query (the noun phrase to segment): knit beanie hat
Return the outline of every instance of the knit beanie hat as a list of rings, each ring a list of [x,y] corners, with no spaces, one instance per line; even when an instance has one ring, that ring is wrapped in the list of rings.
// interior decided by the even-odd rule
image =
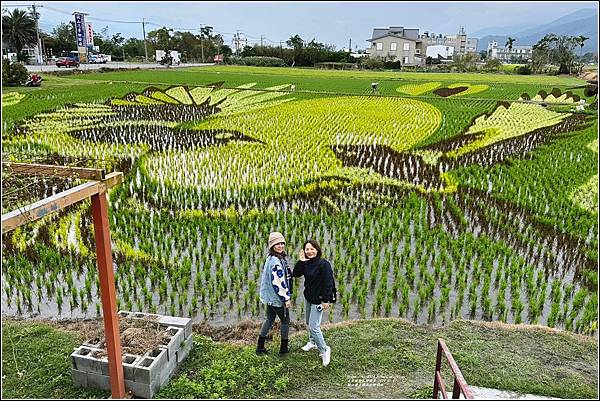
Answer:
[[[275,245],[282,242],[285,243],[285,240],[283,236],[280,232],[271,232],[269,236],[268,243],[268,248],[270,249]]]

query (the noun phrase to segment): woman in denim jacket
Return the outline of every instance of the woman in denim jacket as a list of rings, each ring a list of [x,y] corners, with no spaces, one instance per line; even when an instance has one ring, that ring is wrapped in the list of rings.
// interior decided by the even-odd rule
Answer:
[[[288,342],[289,326],[290,317],[288,312],[291,305],[292,282],[291,277],[291,271],[286,260],[285,247],[285,241],[283,235],[278,232],[270,233],[268,242],[269,254],[263,268],[261,279],[260,294],[260,299],[266,306],[266,319],[262,327],[258,340],[256,351],[256,355],[263,355],[268,352],[264,346],[267,335],[274,323],[276,317],[278,316],[281,322],[281,341],[279,353],[282,356],[289,352]]]

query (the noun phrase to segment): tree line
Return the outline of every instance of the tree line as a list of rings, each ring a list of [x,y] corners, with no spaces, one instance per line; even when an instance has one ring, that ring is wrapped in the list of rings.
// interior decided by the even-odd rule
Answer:
[[[149,60],[153,60],[156,50],[179,50],[183,62],[195,61],[212,62],[215,55],[222,55],[224,62],[238,63],[242,60],[258,59],[262,58],[281,61],[278,65],[311,67],[324,62],[349,63],[362,62],[366,68],[396,68],[377,59],[357,60],[346,51],[336,50],[334,46],[312,40],[306,40],[295,34],[284,43],[277,45],[248,45],[234,49],[228,45],[220,34],[215,34],[211,27],[204,26],[198,34],[178,31],[164,27],[148,32],[146,41],[136,38],[126,38],[120,33],[110,34],[107,26],[94,33],[94,45],[98,46],[99,53],[111,55],[114,60],[143,60],[147,54]],[[549,71],[548,65],[558,66],[558,74],[568,74],[578,72],[586,61],[597,60],[597,55],[591,54],[581,55],[587,36],[575,36],[548,34],[533,46],[532,60],[527,64],[533,73],[543,73]],[[17,53],[18,61],[25,61],[27,57],[22,51],[29,46],[34,46],[37,40],[35,19],[31,13],[17,8],[2,16],[2,36]],[[39,32],[46,56],[65,56],[76,49],[76,34],[74,20],[57,26],[49,33]],[[484,55],[472,54],[460,55],[456,54],[452,66],[459,71],[471,71]],[[499,62],[487,58],[486,69],[491,71],[500,69]],[[516,39],[508,38],[506,45],[510,50]],[[575,53],[579,46],[579,56]],[[428,64],[432,64],[428,57]]]

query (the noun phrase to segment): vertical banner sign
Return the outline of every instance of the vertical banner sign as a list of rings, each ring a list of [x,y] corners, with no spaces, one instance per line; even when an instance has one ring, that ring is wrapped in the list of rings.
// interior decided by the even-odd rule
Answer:
[[[88,24],[90,23],[86,24],[87,27],[86,31],[87,35],[86,36],[87,46],[89,47],[93,47],[94,45],[93,33],[92,24]]]
[[[77,43],[77,47],[86,47],[86,37],[85,26],[84,15],[82,14],[75,14],[75,23]]]

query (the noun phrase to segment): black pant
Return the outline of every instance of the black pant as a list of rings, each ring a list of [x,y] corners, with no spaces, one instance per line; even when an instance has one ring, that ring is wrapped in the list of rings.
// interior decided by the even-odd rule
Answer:
[[[263,324],[260,335],[265,338],[272,327],[275,321],[276,316],[278,316],[281,322],[281,339],[286,340],[288,339],[289,329],[290,316],[288,308],[283,307],[275,307],[267,304],[266,315],[267,319]]]

